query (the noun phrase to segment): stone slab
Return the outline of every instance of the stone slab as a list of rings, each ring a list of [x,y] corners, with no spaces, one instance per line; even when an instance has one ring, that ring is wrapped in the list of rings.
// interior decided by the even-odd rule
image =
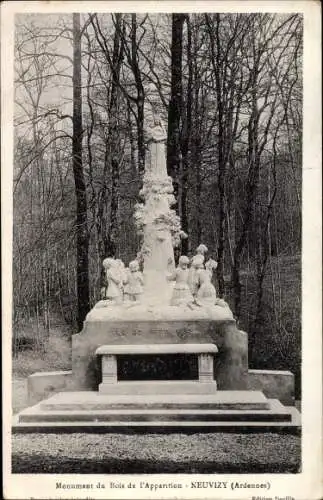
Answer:
[[[216,345],[212,344],[158,344],[149,344],[137,345],[131,344],[127,345],[103,345],[98,348],[95,353],[97,355],[130,355],[145,354],[149,355],[168,354],[191,354],[214,353],[218,352]]]
[[[164,394],[138,395],[134,394],[129,397],[128,395],[106,395],[93,391],[80,391],[82,392],[59,393],[40,403],[41,408],[45,411],[75,411],[83,410],[88,411],[112,409],[136,409],[191,408],[226,409],[245,410],[249,409],[256,410],[262,410],[269,409],[269,404],[267,399],[260,391],[218,391],[213,394],[208,395],[202,394],[194,394],[190,395],[186,394]]]
[[[237,329],[235,320],[217,321],[213,320],[175,321],[96,321],[85,321],[82,333],[72,335],[72,356],[73,386],[74,390],[97,390],[101,380],[101,370],[99,359],[95,355],[96,350],[102,345],[129,345],[159,344],[208,343],[215,344],[219,351],[215,357],[214,377],[217,382],[219,390],[240,390],[247,389],[248,367],[248,345],[247,334]]]
[[[213,320],[220,321],[233,320],[233,316],[232,312],[228,306],[220,305],[216,305],[207,307],[193,306],[174,306],[163,304],[159,292],[158,294],[158,304],[125,304],[120,305],[112,304],[105,300],[99,301],[91,310],[87,315],[86,320],[87,323],[95,322],[119,322],[122,317],[123,321],[131,322],[136,321],[178,321],[189,320],[193,321],[200,320]],[[170,296],[172,292],[170,288]]]
[[[248,388],[251,390],[261,390],[268,398],[276,398],[286,405],[295,405],[295,386],[294,375],[289,371],[263,370],[254,370],[248,369]]]
[[[179,433],[187,434],[204,433],[244,433],[248,434],[253,433],[261,434],[271,432],[286,434],[295,434],[299,435],[301,431],[301,419],[300,414],[295,407],[285,407],[291,416],[291,422],[254,422],[250,421],[230,422],[219,421],[215,422],[196,421],[166,422],[155,421],[135,422],[111,422],[77,422],[73,421],[67,422],[27,422],[19,423],[16,415],[12,422],[12,430],[13,434],[24,433],[55,433],[59,434],[68,433],[83,433],[104,434],[108,433],[127,434],[131,434],[135,433],[139,434],[152,433],[160,434]]]
[[[57,392],[70,390],[72,385],[72,371],[54,371],[50,372],[37,372],[27,377],[28,404],[31,405],[36,403],[44,399]]]
[[[82,410],[64,411],[44,411],[41,405],[37,405],[21,412],[19,418],[19,422],[66,421],[128,421],[132,422],[151,421],[167,422],[170,421],[235,421],[259,421],[263,422],[280,421],[290,421],[291,419],[289,412],[285,408],[278,400],[269,400],[269,410],[228,410],[176,409],[169,410],[165,409],[155,410],[148,409],[140,410],[100,410],[86,411]]]
[[[126,395],[130,396],[134,395],[157,394],[180,394],[178,395],[187,394],[214,394],[217,389],[217,385],[215,381],[211,382],[189,381],[118,381],[117,383],[109,384],[99,384],[99,394],[122,395]]]

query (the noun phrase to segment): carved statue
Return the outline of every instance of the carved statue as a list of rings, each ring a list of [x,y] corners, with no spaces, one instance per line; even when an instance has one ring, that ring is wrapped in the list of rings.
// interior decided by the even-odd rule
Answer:
[[[152,127],[147,128],[146,132],[147,140],[148,144],[150,141],[157,142],[162,142],[166,141],[167,137],[166,129],[165,128],[161,118],[160,117],[157,113],[154,113],[153,118],[154,122]]]
[[[119,285],[121,292],[122,297],[123,297],[124,291],[124,286],[127,280],[127,273],[126,268],[122,260],[120,259],[116,259],[116,266],[118,270],[120,277],[120,281]]]
[[[125,296],[129,301],[139,302],[141,298],[143,291],[144,278],[142,273],[139,269],[139,262],[136,260],[134,260],[129,263],[129,267],[127,275],[126,285],[124,291]]]
[[[174,273],[169,279],[175,279],[175,283],[171,300],[171,305],[175,306],[179,306],[186,305],[193,302],[193,297],[190,290],[188,283],[189,271],[188,267],[189,263],[189,258],[185,256],[181,256],[179,259],[179,264]]]
[[[199,254],[204,256],[204,260],[205,258],[205,256],[208,251],[208,249],[205,244],[201,244],[197,247],[196,252],[196,254]]]
[[[119,308],[112,309],[111,304],[122,304],[125,311],[135,306],[133,310],[134,315],[145,312],[152,313],[156,316],[166,313],[176,318],[181,315],[180,307],[167,309],[171,306],[183,306],[184,312],[189,308],[193,316],[195,311],[197,315],[216,315],[218,311],[199,310],[198,306],[209,305],[220,305],[226,308],[226,303],[221,299],[216,299],[216,292],[211,280],[213,272],[217,265],[216,261],[206,258],[209,249],[203,244],[199,245],[189,267],[189,257],[181,256],[176,270],[174,249],[179,248],[181,240],[187,236],[182,230],[179,216],[172,207],[175,201],[172,178],[167,174],[166,154],[165,143],[167,139],[166,129],[158,112],[158,103],[145,99],[151,106],[150,122],[151,126],[145,130],[145,138],[147,145],[147,158],[142,188],[139,193],[140,200],[135,204],[134,219],[138,234],[142,239],[141,248],[135,260],[130,263],[127,270],[121,260],[109,258],[103,261],[107,284],[103,290],[102,300],[98,307],[110,307],[107,315],[120,314]],[[145,124],[149,115],[145,112]]]
[[[211,282],[211,275],[208,270],[205,269],[200,272],[199,276],[200,286],[197,292],[196,296],[196,300],[195,300],[197,304],[203,306],[210,305],[214,305],[216,301],[216,293],[214,285]]]
[[[120,265],[115,259],[111,258],[106,258],[103,262],[103,266],[106,271],[106,278],[108,284],[106,294],[106,298],[113,303],[117,304],[121,304],[123,299],[122,286],[122,277],[120,271]]]
[[[212,280],[213,272],[216,268],[217,268],[218,264],[216,261],[210,258],[205,264],[205,268],[210,274]]]
[[[198,254],[193,257],[191,262],[191,266],[189,271],[188,280],[189,287],[191,292],[194,298],[197,294],[197,293],[200,283],[199,276],[200,272],[204,269],[204,257],[202,254]]]
[[[205,269],[200,270],[199,275],[199,287],[196,296],[196,303],[201,306],[210,305],[214,305],[217,299],[216,296],[216,291],[214,286],[211,281],[213,274],[213,270],[217,268],[217,263],[214,259],[209,259],[205,265]]]
[[[138,232],[143,238],[141,262],[145,285],[142,299],[143,303],[152,305],[163,304],[170,304],[172,288],[167,280],[167,274],[175,271],[174,258],[174,246],[179,243],[184,234],[181,230],[179,217],[170,205],[174,202],[172,179],[167,174],[165,142],[167,138],[165,128],[155,108],[153,112],[152,126],[148,129],[146,134],[148,146],[147,159],[142,189],[140,191],[141,203],[136,204],[134,217]]]

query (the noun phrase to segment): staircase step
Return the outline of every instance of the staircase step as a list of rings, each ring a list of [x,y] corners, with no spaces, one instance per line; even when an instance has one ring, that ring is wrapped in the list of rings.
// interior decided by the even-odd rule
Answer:
[[[133,409],[143,410],[164,409],[181,410],[179,409],[216,410],[269,410],[270,407],[267,398],[259,391],[217,391],[212,394],[152,394],[140,395],[136,394],[128,395],[107,395],[92,391],[85,391],[81,392],[61,392],[40,403],[41,410],[46,411],[85,411]]]
[[[174,433],[180,432],[186,434],[197,433],[213,433],[217,432],[248,433],[254,432],[258,433],[273,432],[277,432],[299,434],[301,427],[301,419],[300,414],[295,407],[285,407],[291,418],[289,422],[274,421],[270,422],[252,421],[240,421],[236,422],[220,421],[169,421],[113,421],[105,422],[91,421],[81,422],[75,421],[43,422],[19,422],[19,417],[16,415],[13,420],[12,433],[92,433],[96,434],[103,433]]]
[[[185,380],[181,381],[177,380],[167,381],[161,380],[163,381],[117,381],[117,383],[101,383],[99,386],[99,393],[107,395],[139,395],[171,395],[169,394],[178,395],[190,395],[215,394],[217,391],[217,386],[216,381],[206,382],[202,382],[198,380],[193,380],[189,381]]]
[[[20,412],[15,418],[12,432],[161,432],[215,432],[221,429],[225,432],[239,432],[244,429],[251,429],[261,432],[270,429],[300,428],[300,416],[296,408],[287,408],[276,399],[267,399],[260,391],[217,391],[213,394],[177,394],[119,395],[103,395],[93,391],[62,392]]]
[[[112,409],[104,410],[44,410],[41,404],[36,405],[23,411],[19,415],[19,422],[34,422],[85,421],[130,421],[134,422],[149,421],[202,421],[226,421],[230,422],[249,421],[290,421],[290,414],[286,411],[284,406],[277,400],[269,400],[269,410],[235,410],[171,409],[162,409],[157,411],[156,409],[128,409],[116,410]]]

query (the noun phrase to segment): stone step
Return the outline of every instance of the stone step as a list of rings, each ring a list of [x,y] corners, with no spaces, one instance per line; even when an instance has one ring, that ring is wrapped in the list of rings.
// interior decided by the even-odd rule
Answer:
[[[164,409],[170,409],[223,410],[268,410],[270,407],[267,398],[259,391],[218,391],[212,394],[156,394],[140,395],[136,394],[128,395],[107,395],[92,391],[84,391],[80,392],[61,392],[40,403],[41,411],[85,411],[133,409],[143,410]]]
[[[20,422],[39,422],[46,421],[50,422],[67,421],[77,421],[81,422],[94,421],[129,421],[133,422],[152,421],[168,422],[175,421],[208,421],[212,422],[221,421],[233,422],[246,421],[271,422],[272,421],[290,421],[290,415],[287,413],[281,413],[272,411],[254,411],[253,413],[248,411],[240,411],[188,412],[179,409],[177,412],[155,411],[147,410],[143,412],[127,411],[122,412],[118,411],[114,412],[109,410],[107,411],[85,412],[86,411],[60,412],[38,412],[20,415]]]
[[[92,433],[97,434],[102,433],[116,433],[121,434],[134,433],[182,433],[186,434],[203,433],[214,433],[218,432],[225,433],[258,433],[275,432],[299,434],[301,427],[301,419],[300,414],[295,407],[285,407],[286,412],[290,415],[291,419],[285,422],[280,421],[264,422],[245,421],[241,420],[236,422],[220,421],[163,421],[158,420],[154,421],[114,421],[102,422],[94,421],[81,422],[77,421],[41,422],[19,422],[19,416],[17,415],[13,418],[12,433]]]
[[[68,410],[52,411],[43,409],[41,404],[36,405],[23,411],[19,414],[19,422],[39,422],[80,421],[84,422],[89,421],[129,421],[133,422],[148,421],[158,421],[162,422],[181,421],[226,421],[230,422],[249,421],[269,422],[272,421],[291,421],[290,414],[286,411],[284,406],[277,400],[269,400],[269,410],[229,410],[177,409],[163,409],[159,410],[151,409],[131,409],[116,410],[112,409],[104,410]]]
[[[178,381],[174,381],[120,381],[111,384],[103,383],[99,384],[99,393],[108,395],[148,395],[146,394],[154,395],[171,394],[184,395],[182,394],[191,395],[214,394],[217,390],[217,385],[215,381],[211,382],[201,382],[197,380],[187,381],[188,380]]]

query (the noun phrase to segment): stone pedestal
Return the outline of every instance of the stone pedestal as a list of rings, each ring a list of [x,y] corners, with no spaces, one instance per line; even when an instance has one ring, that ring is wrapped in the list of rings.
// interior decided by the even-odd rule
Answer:
[[[209,320],[205,319],[183,320],[160,320],[108,321],[91,319],[91,321],[85,321],[84,328],[80,334],[73,335],[72,344],[72,358],[73,386],[74,390],[97,390],[101,380],[101,367],[95,355],[96,349],[102,345],[127,345],[160,344],[211,343],[216,345],[218,349],[214,365],[214,376],[219,390],[242,390],[247,389],[248,379],[248,355],[247,334],[238,330],[234,320]],[[207,368],[202,370],[203,374],[202,378],[210,378],[211,365],[209,361],[201,361],[201,367],[207,364]]]

